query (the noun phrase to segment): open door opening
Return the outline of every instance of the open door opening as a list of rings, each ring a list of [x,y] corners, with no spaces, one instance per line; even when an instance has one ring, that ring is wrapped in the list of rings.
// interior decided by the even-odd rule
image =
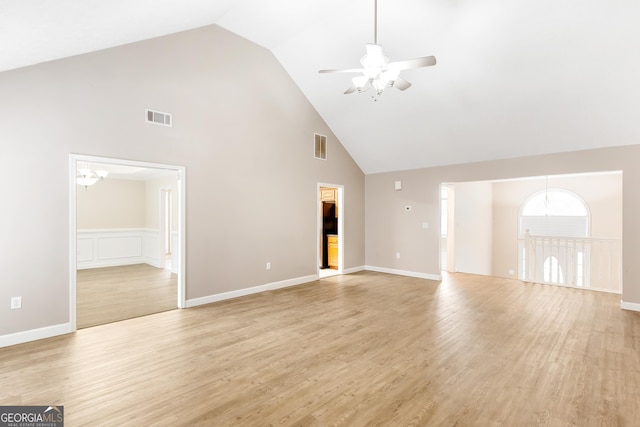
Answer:
[[[344,210],[343,201],[343,187],[329,184],[319,184],[318,189],[318,277],[326,277],[338,274],[342,274],[343,268],[343,255],[344,251],[343,246],[343,214]]]
[[[74,329],[92,326],[177,308],[185,308],[184,253],[185,172],[184,167],[70,154],[70,316]],[[95,175],[99,179],[86,179]]]

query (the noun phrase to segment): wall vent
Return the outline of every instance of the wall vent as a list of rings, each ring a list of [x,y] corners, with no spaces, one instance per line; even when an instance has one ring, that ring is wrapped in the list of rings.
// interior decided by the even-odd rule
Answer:
[[[146,113],[146,122],[170,127],[172,126],[172,115],[169,113],[161,112],[149,109],[145,109]]]
[[[327,158],[326,136],[318,134],[314,134],[314,157],[317,159],[321,159],[326,160]]]

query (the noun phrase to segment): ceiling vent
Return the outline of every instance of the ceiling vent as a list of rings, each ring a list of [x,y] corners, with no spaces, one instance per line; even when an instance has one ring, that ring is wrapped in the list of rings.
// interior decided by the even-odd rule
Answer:
[[[327,157],[326,136],[318,134],[314,134],[314,158],[326,160]]]
[[[172,126],[172,116],[170,113],[166,113],[148,109],[146,109],[146,122],[170,127]]]

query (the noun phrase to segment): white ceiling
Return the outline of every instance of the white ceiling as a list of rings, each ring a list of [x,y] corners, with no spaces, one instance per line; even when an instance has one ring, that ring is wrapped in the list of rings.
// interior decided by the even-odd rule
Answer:
[[[378,41],[394,61],[435,54],[439,63],[434,67],[404,71],[402,76],[414,84],[406,92],[388,88],[377,103],[372,100],[369,93],[342,95],[352,76],[344,74],[317,74],[318,69],[356,67],[366,44],[373,41],[373,0],[99,0],[0,0],[0,71],[82,53],[215,23],[271,50],[366,174],[370,173],[636,143],[640,142],[640,49],[640,1],[631,0],[379,0]]]

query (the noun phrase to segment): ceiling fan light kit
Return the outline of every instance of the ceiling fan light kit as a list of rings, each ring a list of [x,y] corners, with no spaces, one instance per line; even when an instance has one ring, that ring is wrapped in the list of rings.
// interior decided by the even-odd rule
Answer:
[[[389,55],[384,52],[381,45],[377,44],[377,0],[374,0],[374,43],[366,44],[366,54],[362,57],[360,61],[362,68],[356,69],[338,69],[320,70],[319,73],[359,73],[363,74],[352,78],[352,86],[347,89],[343,94],[348,94],[356,92],[361,93],[373,88],[375,92],[373,96],[375,101],[387,87],[394,87],[400,90],[405,90],[411,86],[411,83],[399,77],[400,72],[404,70],[424,67],[436,65],[436,58],[433,56],[422,57],[408,60],[391,62]]]

